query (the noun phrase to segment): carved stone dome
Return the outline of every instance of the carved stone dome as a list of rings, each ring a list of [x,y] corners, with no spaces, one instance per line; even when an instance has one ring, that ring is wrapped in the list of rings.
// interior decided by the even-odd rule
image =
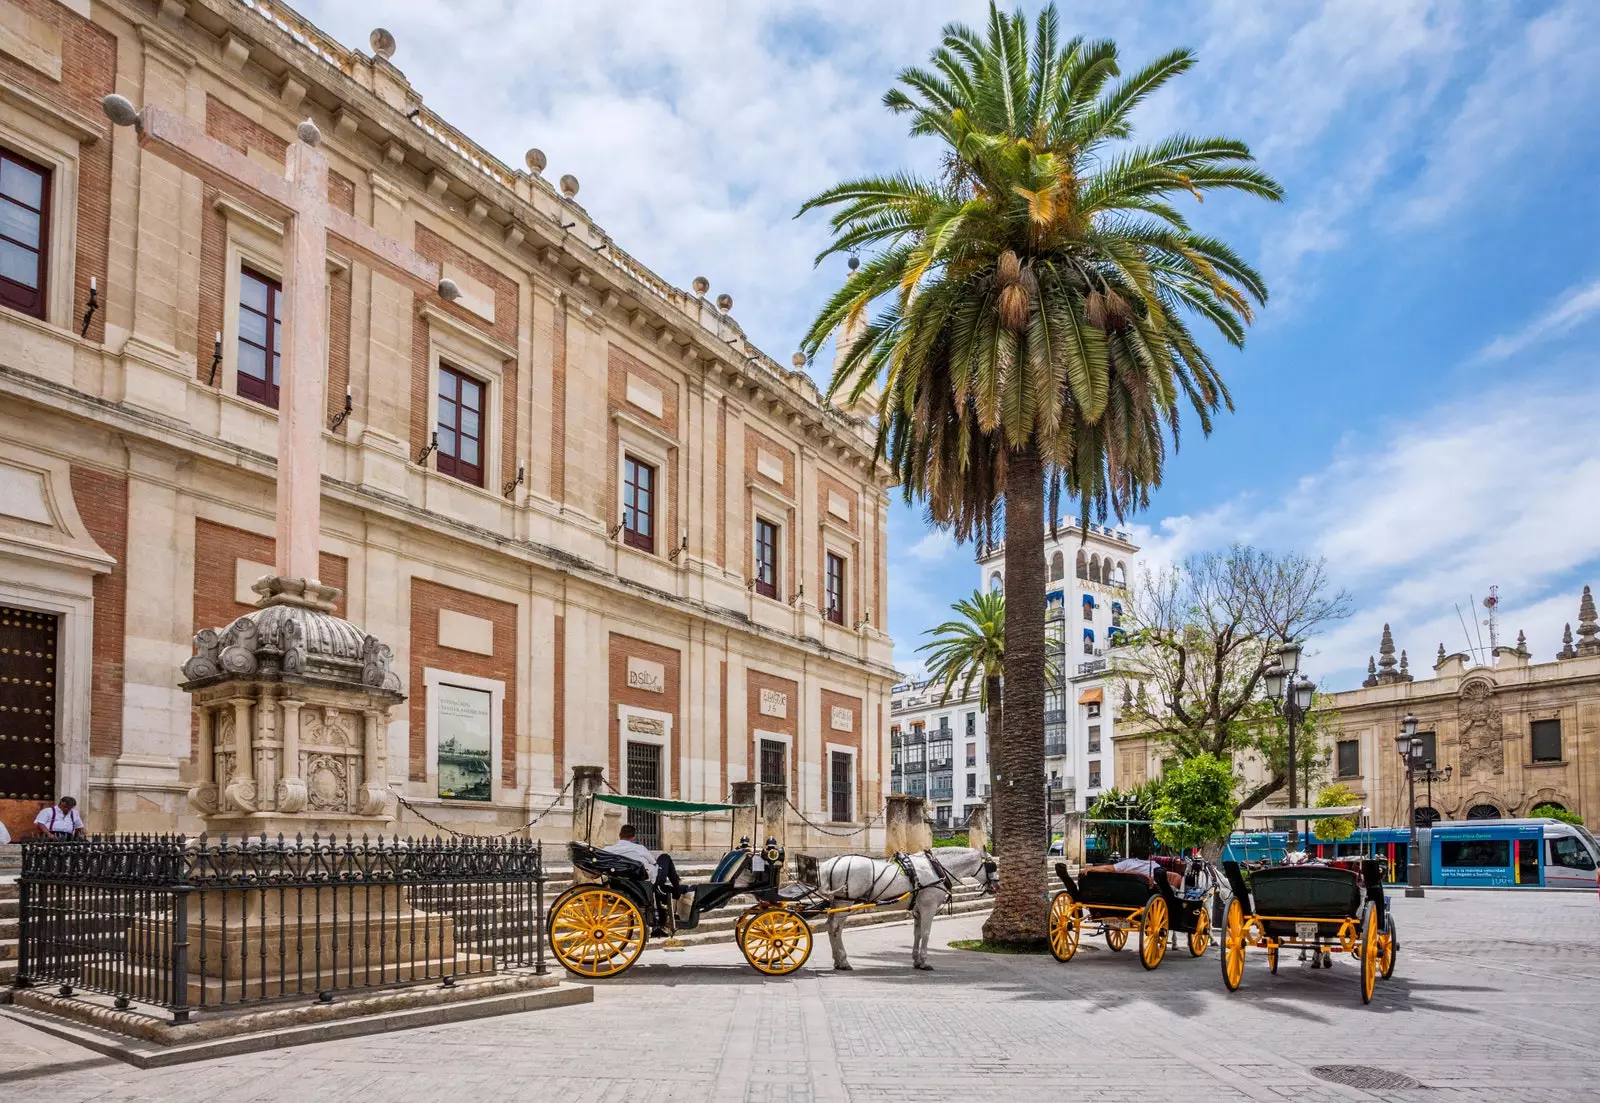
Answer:
[[[195,636],[196,654],[183,665],[187,688],[221,679],[277,680],[285,678],[399,694],[399,676],[390,669],[392,649],[363,630],[328,611],[300,604],[278,603],[247,613],[222,629],[205,629]]]

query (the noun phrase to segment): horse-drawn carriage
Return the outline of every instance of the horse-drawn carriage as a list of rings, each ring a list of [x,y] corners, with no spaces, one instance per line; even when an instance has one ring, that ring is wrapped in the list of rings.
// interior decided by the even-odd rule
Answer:
[[[1064,862],[1056,865],[1057,876],[1065,887],[1052,898],[1049,919],[1049,942],[1052,955],[1060,962],[1071,961],[1086,933],[1101,934],[1112,951],[1122,951],[1132,933],[1139,933],[1139,959],[1146,969],[1156,969],[1165,957],[1169,933],[1184,933],[1191,956],[1202,956],[1210,943],[1210,913],[1215,891],[1206,868],[1180,860],[1177,868],[1182,869],[1182,885],[1174,889],[1167,877],[1168,867],[1157,863],[1154,876],[1108,870],[1085,870],[1074,880]]]
[[[1253,945],[1265,950],[1270,971],[1277,973],[1280,952],[1287,947],[1310,951],[1312,967],[1331,968],[1334,947],[1349,953],[1358,961],[1362,1003],[1370,1003],[1377,979],[1393,975],[1398,947],[1394,923],[1385,898],[1381,865],[1375,857],[1329,865],[1311,861],[1245,871],[1236,860],[1224,862],[1224,871],[1233,895],[1225,911],[1220,940],[1222,974],[1228,991],[1236,991],[1242,982],[1246,946]],[[1269,813],[1275,819],[1364,818],[1366,809],[1352,807],[1331,809],[1281,809]]]
[[[745,838],[723,855],[710,879],[677,898],[655,886],[641,862],[579,842],[568,844],[574,867],[597,880],[575,884],[557,897],[549,910],[548,931],[554,956],[571,972],[590,979],[619,975],[637,960],[651,937],[670,939],[698,927],[703,917],[744,895],[755,899],[738,917],[734,933],[742,954],[754,968],[770,975],[785,975],[803,967],[812,949],[812,929],[788,889],[779,888],[784,851],[773,838],[757,849]],[[663,814],[687,814],[733,809],[738,806],[597,794],[593,800]]]

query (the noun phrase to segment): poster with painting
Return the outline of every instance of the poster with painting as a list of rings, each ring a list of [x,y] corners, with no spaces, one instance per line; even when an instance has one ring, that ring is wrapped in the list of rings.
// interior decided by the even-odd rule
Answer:
[[[491,762],[492,738],[490,713],[492,697],[489,691],[444,684],[436,686],[439,796],[446,799],[484,801],[491,800],[492,766]]]

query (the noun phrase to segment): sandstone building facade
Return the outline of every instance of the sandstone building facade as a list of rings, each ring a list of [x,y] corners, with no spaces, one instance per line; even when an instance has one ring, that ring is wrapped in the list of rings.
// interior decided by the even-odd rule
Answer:
[[[745,338],[726,297],[674,288],[615,245],[576,202],[577,180],[547,183],[537,151],[515,172],[430,111],[387,54],[348,50],[270,0],[0,0],[0,394],[0,813],[14,829],[57,793],[79,795],[92,831],[193,830],[196,729],[179,671],[200,628],[221,626],[254,607],[253,581],[272,572],[282,226],[259,208],[141,151],[133,130],[109,125],[99,103],[110,92],[163,107],[278,172],[300,119],[315,121],[331,164],[327,201],[432,259],[462,292],[454,303],[429,298],[330,251],[321,578],[342,591],[337,612],[391,645],[407,701],[389,716],[387,759],[401,833],[435,830],[422,818],[480,834],[516,828],[558,799],[577,765],[598,765],[618,791],[716,802],[767,767],[785,781],[791,846],[869,845],[806,827],[866,824],[882,806],[892,647],[884,630],[887,476],[872,464],[872,407],[828,408],[807,374],[778,365]],[[666,845],[716,845],[728,828],[665,819]],[[555,839],[567,831],[563,801],[535,830]]]

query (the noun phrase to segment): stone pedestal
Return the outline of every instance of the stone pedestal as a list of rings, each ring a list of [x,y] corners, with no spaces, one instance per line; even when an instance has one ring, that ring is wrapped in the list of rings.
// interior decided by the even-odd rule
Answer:
[[[758,846],[765,841],[761,835],[762,825],[760,821],[759,804],[760,798],[759,783],[745,781],[731,783],[732,803],[738,806],[733,812],[733,835],[736,845],[741,838],[748,840],[751,846]]]
[[[573,810],[570,837],[572,841],[587,843],[593,845],[604,820],[601,810],[595,806],[594,796],[602,790],[604,781],[604,768],[600,766],[578,765],[572,768],[572,802]],[[611,840],[602,840],[602,844]]]
[[[907,802],[909,798],[902,794],[890,794],[886,799],[885,822],[885,855],[891,858],[895,853],[907,851]]]
[[[931,828],[927,820],[926,811],[927,802],[923,797],[907,796],[906,804],[905,849],[909,852],[918,852],[930,848],[932,844]]]
[[[987,850],[988,844],[988,806],[983,804],[968,805],[968,823],[967,827],[968,845],[972,848],[981,851]]]
[[[220,629],[205,629],[195,636],[195,655],[184,664],[182,688],[190,693],[198,721],[197,780],[188,798],[205,819],[209,834],[353,834],[380,832],[393,820],[393,798],[387,782],[386,733],[389,710],[404,699],[388,645],[333,614],[334,589],[312,582],[271,577],[254,584],[263,606]]]

